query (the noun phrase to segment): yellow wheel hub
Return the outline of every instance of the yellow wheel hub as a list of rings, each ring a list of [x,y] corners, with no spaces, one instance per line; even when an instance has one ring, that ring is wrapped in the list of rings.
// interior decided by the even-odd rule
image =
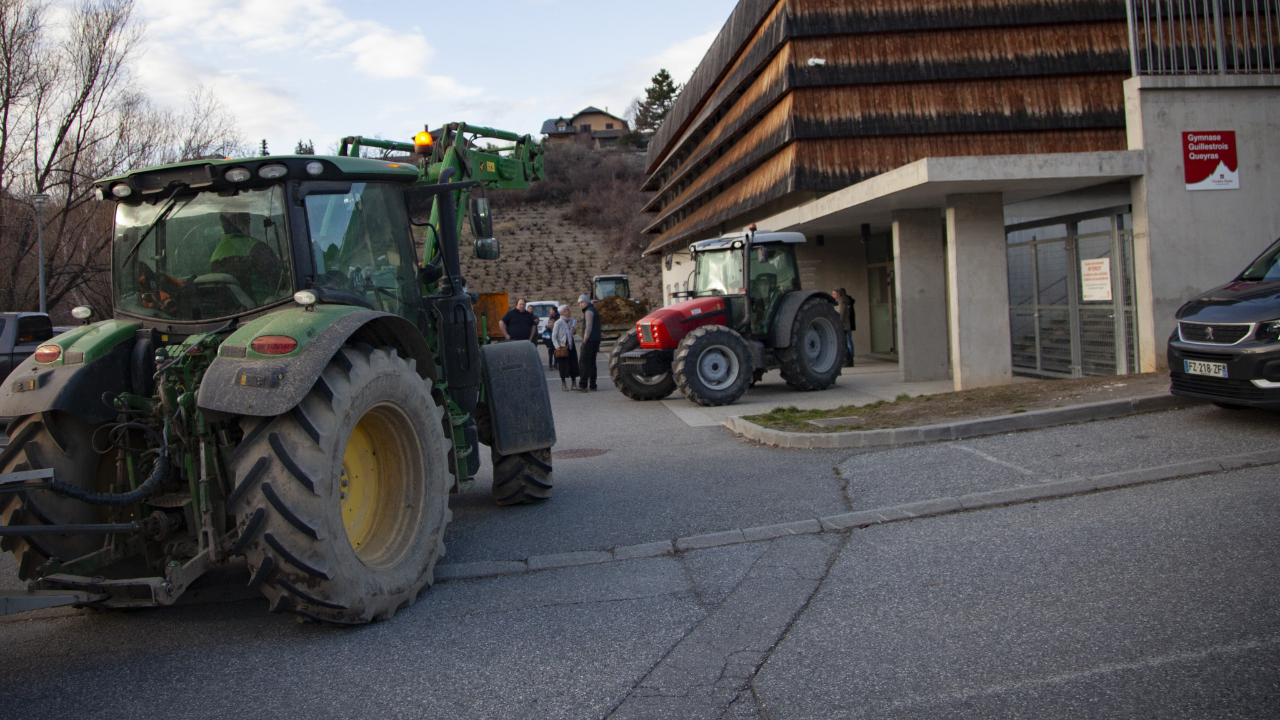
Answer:
[[[399,408],[389,404],[380,404],[369,410],[354,427],[344,450],[339,480],[340,509],[347,537],[358,557],[367,564],[376,565],[388,559],[387,555],[403,545],[404,534],[413,523],[408,518],[413,507],[410,475],[414,473],[411,448],[416,448],[416,438],[409,420]]]

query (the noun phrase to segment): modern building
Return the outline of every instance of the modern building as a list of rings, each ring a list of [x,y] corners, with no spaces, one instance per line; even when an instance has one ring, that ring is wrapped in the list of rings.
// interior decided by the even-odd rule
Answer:
[[[645,254],[666,256],[663,289],[682,289],[689,275],[687,244],[757,223],[762,229],[802,231],[810,239],[798,252],[805,287],[845,287],[856,301],[858,352],[898,361],[903,380],[953,379],[957,389],[1009,382],[1013,373],[1069,377],[1154,370],[1162,364],[1175,309],[1189,297],[1231,279],[1280,232],[1280,74],[1280,16],[1275,3],[1237,0],[1182,5],[1142,0],[977,0],[960,4],[925,0],[741,0],[652,140],[647,155],[651,244]]]
[[[564,142],[579,139],[589,138],[597,149],[616,146],[617,139],[629,131],[627,122],[623,119],[589,105],[570,118],[561,117],[544,121],[541,132],[549,142]]]

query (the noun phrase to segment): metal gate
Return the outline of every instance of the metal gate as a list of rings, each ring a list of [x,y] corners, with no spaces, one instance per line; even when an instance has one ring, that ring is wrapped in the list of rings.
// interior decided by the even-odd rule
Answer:
[[[1072,377],[1125,374],[1137,371],[1137,342],[1135,326],[1131,215],[1129,205],[1091,212],[1006,226],[1013,371],[1020,374],[1048,377]]]

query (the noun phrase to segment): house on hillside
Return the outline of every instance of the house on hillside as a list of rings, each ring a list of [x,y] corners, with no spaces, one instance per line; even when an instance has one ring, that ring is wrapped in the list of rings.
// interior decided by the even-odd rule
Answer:
[[[589,106],[568,118],[563,117],[545,120],[541,132],[550,142],[561,142],[568,141],[584,136],[589,136],[596,149],[614,147],[621,136],[628,132],[628,125],[625,120],[593,106]]]

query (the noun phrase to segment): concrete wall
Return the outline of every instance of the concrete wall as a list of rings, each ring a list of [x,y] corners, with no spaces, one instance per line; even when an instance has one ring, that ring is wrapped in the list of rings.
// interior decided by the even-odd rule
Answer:
[[[1198,294],[1229,281],[1280,234],[1280,77],[1274,76],[1131,77],[1125,84],[1129,147],[1146,150],[1146,175],[1132,182],[1141,369],[1151,371],[1166,364],[1165,347],[1175,325],[1174,314],[1180,305]],[[1235,131],[1239,161],[1240,188],[1235,190],[1186,191],[1183,163],[1182,133],[1194,131]]]
[[[1009,383],[1012,377],[1006,237],[1003,213],[1003,197],[997,193],[948,195],[946,212],[947,252],[947,278],[951,363],[954,387],[957,391]]]
[[[829,293],[837,287],[844,287],[854,301],[857,329],[853,334],[855,353],[861,355],[870,351],[870,340],[869,296],[865,246],[859,236],[848,235],[835,237],[824,235],[824,245],[820,248],[816,243],[816,236],[810,235],[807,242],[796,246],[796,256],[800,267],[803,290],[817,290]]]
[[[905,382],[946,380],[950,374],[946,245],[943,214],[934,209],[898,211],[894,213],[893,246],[898,337],[897,341],[900,379]]]

